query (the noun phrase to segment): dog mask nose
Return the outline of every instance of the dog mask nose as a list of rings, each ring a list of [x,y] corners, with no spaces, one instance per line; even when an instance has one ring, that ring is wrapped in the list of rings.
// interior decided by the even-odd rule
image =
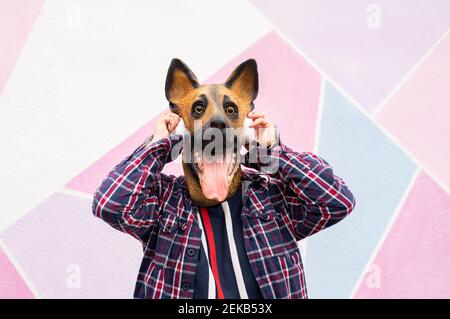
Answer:
[[[217,129],[224,130],[226,127],[227,129],[227,124],[223,118],[221,117],[215,116],[217,117],[212,118],[208,126],[211,128],[215,128]]]

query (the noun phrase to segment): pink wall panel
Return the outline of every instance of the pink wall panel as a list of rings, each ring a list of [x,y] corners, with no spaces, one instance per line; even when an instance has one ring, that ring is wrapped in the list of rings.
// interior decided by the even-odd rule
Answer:
[[[450,198],[427,174],[421,173],[417,178],[394,224],[373,263],[380,270],[380,274],[369,273],[364,279],[356,294],[356,298],[448,298],[450,293],[450,250],[448,246],[450,241]],[[379,275],[379,285],[366,283],[372,279],[367,277]]]

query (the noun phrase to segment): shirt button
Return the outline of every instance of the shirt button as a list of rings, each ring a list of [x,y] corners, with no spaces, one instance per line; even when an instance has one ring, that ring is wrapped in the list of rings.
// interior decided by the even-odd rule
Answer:
[[[191,257],[194,256],[195,252],[196,251],[192,248],[189,248],[187,251],[187,255]]]
[[[183,283],[182,286],[182,290],[185,291],[190,289],[190,285],[187,283]]]
[[[187,224],[184,222],[180,222],[179,224],[180,228],[184,231],[187,227]]]

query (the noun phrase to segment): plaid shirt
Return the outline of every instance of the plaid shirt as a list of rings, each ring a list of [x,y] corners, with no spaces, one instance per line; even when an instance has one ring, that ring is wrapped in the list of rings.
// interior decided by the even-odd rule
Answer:
[[[183,139],[181,135],[173,135],[148,145],[144,143],[110,172],[95,193],[92,207],[94,215],[102,219],[116,229],[130,234],[142,242],[144,253],[134,293],[134,298],[193,298],[198,252],[201,246],[201,232],[197,217],[199,209],[190,199],[184,177],[161,174],[164,164],[172,160],[171,151]],[[327,162],[312,153],[298,153],[281,144],[268,154],[279,161],[279,170],[271,175],[260,173],[257,163],[252,167],[241,166],[242,181],[245,186],[242,213],[244,241],[252,271],[264,298],[307,298],[307,294],[303,267],[297,241],[309,236],[340,221],[351,212],[355,204],[354,197],[343,181],[333,174],[333,170]]]

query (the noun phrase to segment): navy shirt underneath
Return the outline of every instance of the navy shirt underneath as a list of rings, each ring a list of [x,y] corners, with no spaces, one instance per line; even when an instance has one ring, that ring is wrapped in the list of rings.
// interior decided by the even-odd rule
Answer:
[[[223,209],[221,203],[213,206],[207,207],[207,210],[214,236],[214,241],[216,249],[217,268],[224,297],[228,299],[239,299],[240,297],[237,282],[232,263],[226,227],[226,223]],[[250,299],[262,299],[261,291],[251,269],[244,243],[243,230],[243,226],[241,218],[242,202],[242,196],[240,190],[228,200],[232,222],[233,236],[236,244],[236,248],[247,294]],[[207,256],[208,248],[202,246],[199,252],[195,278],[194,299],[208,299],[209,266]],[[216,284],[216,298],[217,296],[217,282]],[[208,237],[208,241],[212,240]]]

